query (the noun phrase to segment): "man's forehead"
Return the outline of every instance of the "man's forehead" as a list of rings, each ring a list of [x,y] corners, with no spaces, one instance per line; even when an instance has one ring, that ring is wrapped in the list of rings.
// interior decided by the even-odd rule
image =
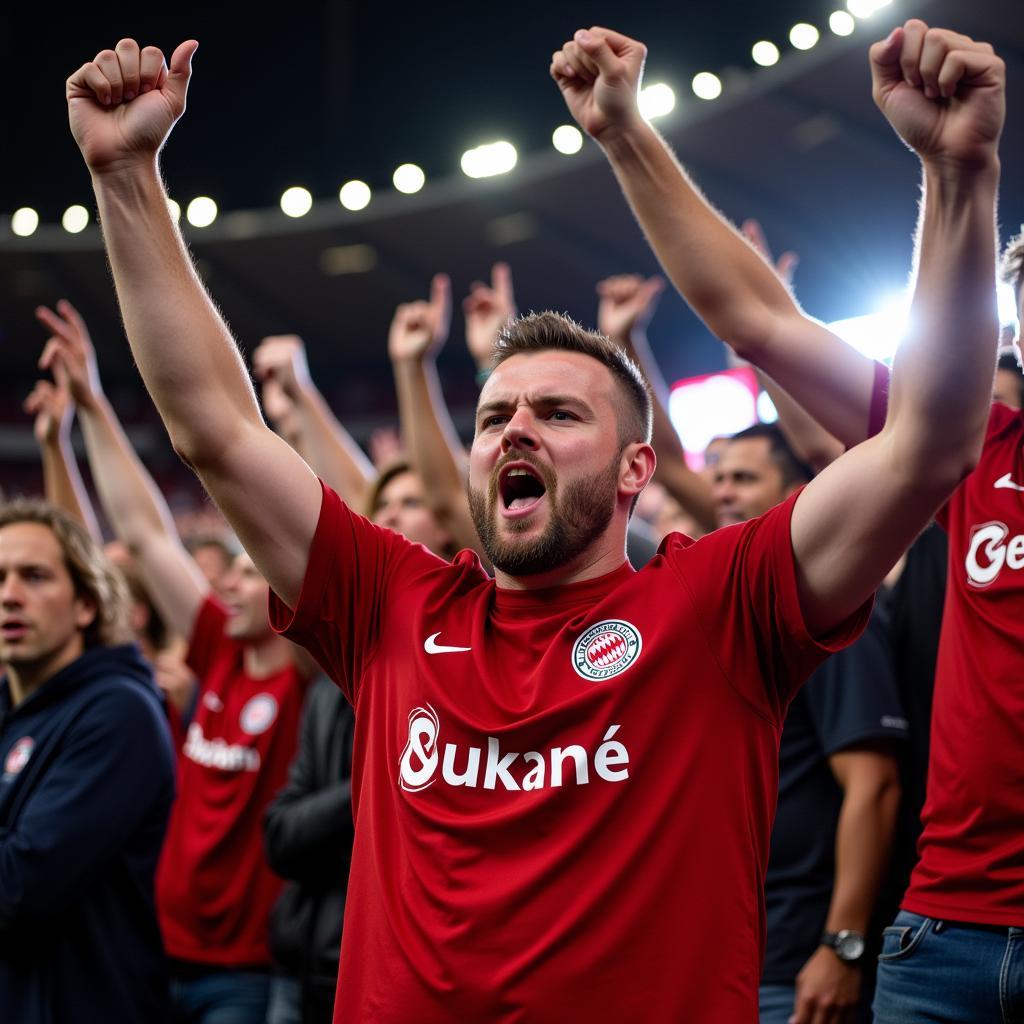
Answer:
[[[763,437],[753,437],[741,439],[730,440],[724,447],[720,454],[716,467],[720,470],[742,466],[750,466],[763,467],[769,464],[771,460],[771,449],[768,440]]]
[[[58,540],[47,524],[32,522],[15,522],[0,527],[0,557],[7,561],[24,559],[30,557],[34,560],[47,562],[54,565],[63,564],[63,553]]]
[[[539,352],[521,353],[511,356],[496,367],[486,382],[480,396],[480,405],[502,401],[515,402],[524,397],[528,399],[549,395],[560,395],[586,402],[595,396],[595,392],[606,398],[610,397],[612,382],[610,370],[594,358],[582,353],[558,350],[544,350]]]

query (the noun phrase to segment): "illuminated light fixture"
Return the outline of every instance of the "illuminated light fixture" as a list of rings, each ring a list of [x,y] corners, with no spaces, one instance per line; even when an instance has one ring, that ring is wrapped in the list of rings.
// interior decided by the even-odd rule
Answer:
[[[722,82],[715,74],[708,72],[702,72],[694,76],[691,84],[694,95],[704,100],[714,100],[722,94]]]
[[[354,212],[364,209],[370,202],[372,195],[370,187],[364,182],[360,180],[350,180],[343,185],[339,191],[339,201],[344,208]]]
[[[36,231],[39,223],[39,215],[33,208],[23,207],[15,211],[11,218],[11,229],[14,234],[20,237],[28,237]]]
[[[573,125],[559,125],[552,134],[552,144],[558,152],[567,155],[572,155],[581,151],[584,141],[583,134]]]
[[[855,31],[856,23],[853,15],[846,11],[838,10],[832,13],[829,18],[829,25],[830,29],[835,35],[842,36],[849,36]]]
[[[85,229],[89,221],[89,211],[82,205],[75,204],[67,208],[62,217],[62,227],[69,233],[76,234]]]
[[[213,223],[217,216],[218,210],[216,202],[211,197],[201,196],[193,199],[186,208],[186,219],[192,226],[202,228],[206,227]]]
[[[669,397],[669,416],[679,436],[691,468],[700,468],[703,454],[709,442],[716,436],[734,434],[756,423],[756,397],[758,389],[753,372],[748,368],[737,369],[680,380],[673,384]]]
[[[516,166],[518,155],[514,146],[505,140],[478,146],[465,152],[462,156],[460,165],[464,173],[471,178],[483,178],[508,173]]]
[[[419,166],[411,163],[405,163],[396,168],[392,178],[394,186],[399,192],[406,194],[413,194],[422,189],[425,183],[425,173]]]
[[[181,216],[181,208],[179,203],[172,198],[168,198],[167,203],[169,211],[175,223],[179,223]]]
[[[752,48],[751,53],[752,58],[757,65],[764,67],[774,66],[780,60],[780,52],[777,46],[771,42],[766,40],[762,40],[755,43]]]
[[[655,83],[642,89],[638,97],[638,108],[640,113],[645,119],[649,120],[666,115],[674,109],[676,101],[674,90],[668,85],[664,83]]]
[[[282,194],[280,200],[280,208],[287,216],[295,218],[303,216],[309,212],[312,206],[313,200],[311,193],[306,188],[299,186],[293,186],[286,189]]]
[[[878,8],[877,0],[847,0],[846,6],[849,12],[854,16],[862,19],[870,17]]]
[[[814,26],[807,23],[798,23],[791,28],[789,35],[789,39],[794,48],[801,50],[810,50],[818,41],[820,36],[818,30]]]
[[[834,321],[827,326],[849,345],[867,357],[887,363],[891,361],[907,329],[909,317],[909,293],[898,293],[885,300],[875,313]]]
[[[1000,281],[997,286],[997,299],[1000,324],[1005,327],[1018,328],[1018,320],[1017,299],[1012,286],[1008,282]]]

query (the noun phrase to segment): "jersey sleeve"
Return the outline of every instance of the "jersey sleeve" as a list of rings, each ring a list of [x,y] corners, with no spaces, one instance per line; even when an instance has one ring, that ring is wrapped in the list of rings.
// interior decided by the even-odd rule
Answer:
[[[219,651],[224,647],[224,629],[228,614],[226,609],[213,595],[208,595],[199,609],[190,639],[185,660],[197,677],[201,686]]]
[[[848,647],[829,658],[813,675],[806,685],[804,693],[824,755],[829,756],[861,743],[883,741],[901,742],[907,739],[909,726],[898,691],[886,618],[881,609],[876,608],[863,634]]]
[[[353,512],[328,485],[321,483],[323,494],[320,516],[310,550],[306,571],[296,608],[291,609],[272,591],[270,597],[270,620],[274,630],[307,649],[354,705],[358,697],[359,680],[375,652],[381,624],[397,587],[413,586],[425,572],[432,572],[447,564],[423,548]]]
[[[1016,420],[1021,414],[1000,402],[994,402],[992,407],[987,426],[984,444],[987,446],[994,438]],[[965,495],[964,482],[962,483],[936,515],[936,520],[944,530],[948,531],[950,518],[954,507],[957,503],[964,500]]]
[[[791,697],[823,659],[853,642],[865,627],[873,603],[870,598],[855,612],[825,636],[812,637],[801,609],[790,527],[798,492],[762,516],[738,525],[721,528],[690,545],[678,534],[666,541],[663,551],[689,595],[708,644],[730,686],[759,713],[780,725]]]

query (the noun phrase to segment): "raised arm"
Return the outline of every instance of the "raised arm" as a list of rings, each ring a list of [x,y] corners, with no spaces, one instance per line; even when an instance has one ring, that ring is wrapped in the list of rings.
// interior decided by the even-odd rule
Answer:
[[[457,546],[471,548],[484,555],[470,515],[464,476],[465,454],[444,399],[436,368],[436,355],[447,339],[450,317],[450,282],[446,275],[436,275],[432,281],[430,299],[398,306],[389,330],[388,351],[394,373],[402,434],[413,467],[420,476],[428,503],[439,522],[453,537]]]
[[[874,365],[816,321],[805,316],[770,267],[710,204],[676,161],[662,138],[639,114],[636,98],[647,52],[643,44],[607,29],[595,27],[580,31],[553,56],[551,72],[576,120],[603,148],[633,210],[669,278],[711,331],[744,358],[770,375],[845,444],[855,444],[867,436]]]
[[[209,587],[180,540],[164,498],[134,450],[103,392],[91,340],[84,321],[69,302],[58,304],[59,314],[41,306],[37,314],[52,333],[40,363],[65,378],[77,406],[91,472],[102,506],[116,537],[133,553],[147,591],[174,633],[189,638],[195,619]]]
[[[287,603],[297,600],[320,508],[321,492],[315,476],[302,459],[264,423],[246,369],[231,335],[197,277],[170,212],[158,168],[158,152],[184,108],[196,41],[183,42],[174,52],[168,69],[160,50],[125,39],[81,67],[66,82],[71,129],[91,174],[124,324],[135,359],[178,453],[194,468],[264,576]],[[233,102],[257,102],[252,82],[239,85]]]
[[[297,433],[296,441],[302,454],[316,473],[352,507],[363,511],[369,486],[375,474],[372,464],[333,413],[311,378],[303,342],[297,335],[266,337],[253,354],[253,370],[264,386],[264,406],[267,413],[267,388],[277,384],[290,404],[290,419]]]
[[[81,477],[70,438],[70,430],[74,415],[74,405],[63,365],[54,368],[54,381],[39,380],[24,403],[25,411],[34,417],[33,432],[40,449],[44,481],[44,494],[47,501],[66,512],[86,528],[95,541],[102,544],[102,537],[95,513]]]
[[[600,299],[598,311],[598,329],[633,355],[647,378],[654,396],[654,408],[652,441],[657,457],[656,478],[687,513],[693,517],[706,533],[714,530],[718,524],[711,490],[706,481],[688,466],[680,440],[668,414],[668,387],[648,344],[646,329],[664,286],[662,279],[655,277],[647,280],[635,275],[621,275],[599,282],[597,289]]]

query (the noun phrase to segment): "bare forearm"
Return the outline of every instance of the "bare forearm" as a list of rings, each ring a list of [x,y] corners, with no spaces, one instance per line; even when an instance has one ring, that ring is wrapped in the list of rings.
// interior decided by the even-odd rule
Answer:
[[[759,383],[770,397],[778,415],[778,426],[796,455],[818,473],[843,453],[844,445],[830,433],[782,387],[763,371],[755,370]]]
[[[150,165],[94,176],[93,183],[126,332],[143,379],[160,412],[176,449],[193,464],[215,460],[245,425],[262,422],[249,377],[232,338],[201,284],[167,207],[167,201],[155,161]]]
[[[835,877],[826,925],[828,931],[851,929],[864,933],[868,928],[890,859],[900,797],[899,784],[894,781],[861,791],[851,790],[845,794],[836,832],[835,857]]]
[[[57,437],[43,444],[41,450],[44,481],[44,492],[47,501],[64,511],[86,528],[94,540],[101,544],[102,537],[96,517],[79,471],[69,436],[63,430]]]

